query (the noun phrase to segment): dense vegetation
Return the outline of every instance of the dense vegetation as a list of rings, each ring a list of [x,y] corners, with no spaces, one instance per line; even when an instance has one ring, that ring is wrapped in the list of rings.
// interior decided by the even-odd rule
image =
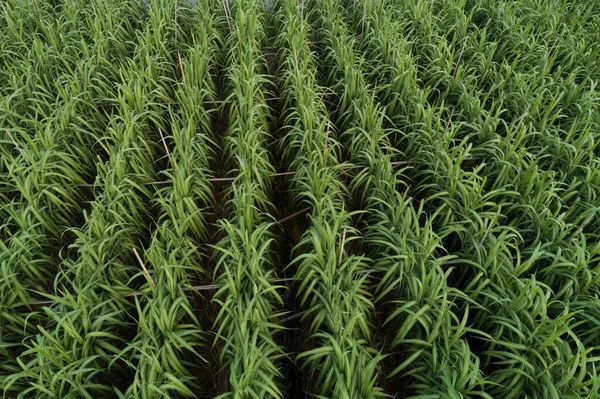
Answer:
[[[600,142],[600,5],[593,1],[317,0],[6,0],[0,3],[0,383],[4,398],[349,398],[600,398],[600,158],[595,145]]]

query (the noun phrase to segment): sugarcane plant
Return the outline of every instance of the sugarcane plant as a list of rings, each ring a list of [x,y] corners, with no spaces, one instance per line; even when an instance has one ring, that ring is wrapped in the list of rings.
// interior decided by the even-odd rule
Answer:
[[[277,274],[272,260],[273,220],[269,214],[274,208],[270,200],[271,176],[275,171],[265,144],[270,137],[268,120],[269,116],[265,99],[267,91],[265,69],[266,65],[261,60],[261,46],[265,39],[264,25],[266,5],[260,0],[238,0],[223,5],[231,30],[225,41],[228,52],[229,125],[224,148],[237,173],[229,191],[229,216],[218,221],[218,229],[222,238],[214,247],[216,265],[214,271],[215,281],[220,287],[212,299],[220,308],[214,324],[215,340],[219,353],[220,368],[226,377],[227,384],[219,392],[218,398],[282,398],[279,360],[284,354],[275,338],[281,328],[276,322],[276,307],[283,304],[278,285],[270,282]]]
[[[205,281],[208,274],[206,268],[208,230],[206,212],[213,204],[212,186],[209,180],[215,152],[215,144],[211,118],[217,107],[204,104],[215,100],[215,87],[212,79],[218,34],[213,25],[210,5],[205,1],[195,16],[192,9],[173,3],[172,12],[177,15],[173,32],[176,47],[179,40],[183,40],[187,24],[192,38],[190,47],[178,49],[181,53],[181,76],[174,96],[175,104],[169,108],[170,131],[159,132],[169,166],[157,176],[170,182],[155,194],[160,216],[147,249],[137,255],[151,277],[139,290],[147,295],[136,300],[138,333],[120,356],[126,355],[135,367],[135,375],[129,388],[121,396],[128,398],[168,398],[173,396],[194,397],[201,387],[195,375],[199,372],[198,362],[206,362],[206,337],[194,308],[192,294],[187,290],[196,280]]]
[[[345,201],[349,191],[339,176],[343,166],[339,161],[340,144],[336,139],[335,127],[329,117],[323,101],[324,90],[318,86],[316,73],[316,59],[310,46],[308,15],[315,12],[313,4],[298,4],[292,1],[282,1],[278,4],[280,29],[279,44],[283,68],[287,134],[284,138],[284,152],[291,161],[291,167],[296,173],[293,180],[295,194],[311,208],[310,225],[295,249],[296,256],[291,266],[297,268],[295,276],[303,280],[298,292],[300,303],[304,309],[309,331],[308,339],[317,342],[317,348],[300,353],[298,358],[316,379],[312,388],[318,397],[333,397],[348,398],[355,397],[374,398],[384,396],[377,383],[378,363],[382,357],[371,344],[371,324],[368,318],[373,307],[366,285],[369,275],[359,273],[369,265],[365,256],[348,254],[347,246],[353,245],[360,237],[351,220],[353,213],[347,211]]]

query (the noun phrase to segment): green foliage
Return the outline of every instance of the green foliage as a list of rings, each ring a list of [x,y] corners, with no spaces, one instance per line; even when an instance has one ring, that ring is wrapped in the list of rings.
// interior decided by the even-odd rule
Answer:
[[[275,237],[271,230],[273,225],[268,213],[274,208],[270,200],[271,182],[270,175],[275,171],[265,144],[269,136],[268,109],[265,101],[266,95],[264,70],[266,66],[260,60],[261,46],[265,39],[265,4],[259,0],[240,0],[231,3],[232,30],[226,39],[228,71],[228,85],[230,102],[228,131],[224,148],[229,159],[234,161],[238,173],[230,188],[230,217],[218,221],[219,234],[223,237],[214,247],[216,262],[215,281],[221,286],[212,299],[220,308],[214,326],[216,334],[215,345],[219,345],[219,358],[223,372],[227,375],[228,387],[218,398],[283,398],[280,377],[279,360],[284,354],[275,339],[281,328],[277,323],[276,307],[284,304],[278,286],[271,283],[275,273],[272,252],[272,245]]]
[[[278,398],[304,394],[319,398],[597,398],[600,387],[600,179],[598,155],[600,124],[600,7],[594,2],[554,0],[402,0],[223,0],[7,0],[0,3],[0,387],[5,398]]]

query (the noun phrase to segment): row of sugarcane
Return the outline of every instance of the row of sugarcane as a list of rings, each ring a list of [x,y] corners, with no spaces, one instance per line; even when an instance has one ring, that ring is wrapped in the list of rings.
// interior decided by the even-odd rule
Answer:
[[[220,288],[214,294],[213,299],[220,307],[214,323],[215,345],[218,349],[219,368],[222,376],[218,382],[218,398],[282,398],[280,384],[280,360],[284,353],[277,341],[281,328],[277,323],[278,311],[283,303],[279,286],[271,282],[277,275],[278,271],[273,259],[274,223],[272,216],[274,205],[271,201],[272,174],[276,172],[267,145],[271,140],[269,108],[266,103],[267,91],[266,61],[262,53],[266,40],[266,3],[260,0],[241,0],[223,4],[229,32],[225,42],[226,53],[228,99],[230,103],[227,132],[221,147],[236,174],[229,190],[228,215],[218,221],[218,233],[222,238],[214,247],[216,262],[214,280]]]
[[[329,16],[322,20],[330,21],[324,32],[337,30],[330,40],[337,40],[337,68],[333,68],[332,84],[339,81],[337,92],[342,94],[342,104],[339,108],[339,117],[345,131],[345,143],[353,162],[369,166],[354,177],[352,184],[355,195],[372,216],[365,218],[365,240],[375,268],[383,274],[376,288],[376,301],[381,306],[392,297],[398,305],[390,307],[386,322],[399,327],[392,337],[391,347],[407,349],[400,363],[392,367],[389,374],[394,376],[408,366],[416,381],[416,393],[422,395],[448,395],[455,371],[443,366],[452,358],[464,368],[455,384],[471,385],[472,394],[486,395],[477,386],[480,375],[475,359],[464,337],[468,329],[463,325],[456,325],[457,316],[452,309],[453,293],[447,282],[448,274],[442,267],[445,258],[438,255],[444,250],[439,238],[432,230],[431,221],[420,227],[419,219],[423,216],[423,210],[415,206],[414,201],[398,191],[400,174],[392,169],[392,160],[400,155],[388,140],[393,132],[385,127],[383,110],[367,87],[362,67],[363,61],[359,59],[353,46],[353,36],[344,26],[343,12],[339,3],[331,2]]]
[[[293,191],[300,201],[310,207],[309,226],[294,249],[295,257],[291,265],[295,271],[295,277],[301,281],[297,293],[306,329],[302,350],[297,357],[310,377],[309,392],[319,397],[352,398],[375,398],[384,396],[383,391],[377,386],[378,364],[382,357],[372,345],[372,324],[370,317],[373,307],[368,288],[368,273],[361,273],[370,264],[364,254],[349,252],[360,237],[352,222],[353,214],[346,203],[349,191],[341,175],[343,166],[340,162],[342,145],[324,102],[324,89],[318,85],[318,61],[311,49],[308,16],[314,13],[313,4],[299,4],[289,1],[278,2],[279,54],[282,66],[285,124],[289,129],[284,137],[285,154],[295,174],[291,182]],[[330,31],[327,39],[335,40],[336,32]],[[333,53],[342,50],[332,45]]]
[[[206,211],[213,203],[213,188],[210,182],[214,160],[215,137],[212,124],[212,115],[216,110],[210,103],[216,100],[214,76],[217,65],[217,50],[220,40],[218,21],[214,21],[210,2],[197,2],[199,12],[195,19],[190,9],[179,9],[177,2],[170,2],[162,9],[172,17],[173,30],[164,35],[172,34],[175,53],[171,62],[179,65],[179,81],[173,97],[176,105],[169,108],[169,134],[160,132],[162,145],[168,164],[158,177],[170,183],[157,191],[154,198],[159,208],[157,224],[141,262],[145,264],[150,278],[139,290],[148,294],[141,298],[136,298],[137,320],[137,334],[120,354],[125,356],[136,367],[133,381],[120,396],[125,398],[194,397],[202,387],[198,375],[208,360],[206,355],[207,339],[195,308],[194,297],[185,291],[197,281],[206,281],[209,275],[206,265],[209,252],[207,246],[209,232]]]
[[[487,397],[480,384],[481,375],[476,358],[471,351],[465,337],[469,328],[457,322],[462,316],[452,308],[456,295],[448,282],[449,273],[444,266],[446,259],[440,236],[433,229],[433,220],[426,220],[424,224],[420,219],[427,217],[423,209],[426,205],[426,199],[419,201],[407,196],[401,171],[395,172],[391,166],[392,160],[403,156],[389,138],[394,136],[396,127],[387,125],[383,106],[388,103],[377,101],[372,90],[365,88],[367,83],[363,67],[368,61],[355,57],[355,61],[349,56],[340,62],[337,70],[346,77],[340,81],[356,81],[357,90],[352,91],[342,84],[337,91],[348,96],[347,107],[340,107],[340,117],[352,123],[345,127],[348,147],[354,162],[370,166],[355,176],[352,185],[369,215],[364,221],[365,240],[375,269],[382,273],[375,290],[378,307],[383,308],[386,301],[391,300],[393,305],[384,312],[386,325],[392,325],[391,348],[402,351],[398,364],[392,362],[389,375],[394,376],[403,371],[406,377],[411,376],[415,395],[453,397],[454,386],[464,387],[463,393]],[[368,8],[377,7],[381,12],[386,4],[365,4],[361,13],[363,19],[354,23],[363,35],[368,26],[364,19],[373,11]],[[345,30],[336,36],[346,38],[346,53],[357,54],[351,31]],[[335,23],[339,30],[344,24],[342,5],[331,2],[338,15]],[[461,366],[458,370],[444,366],[452,361]],[[347,64],[355,65],[349,76]],[[435,147],[429,150],[441,151]]]
[[[598,375],[599,284],[597,226],[597,50],[588,31],[598,12],[593,6],[575,7],[560,2],[376,1],[279,1],[274,4],[284,121],[282,152],[294,176],[288,181],[297,201],[310,207],[309,226],[295,248],[289,267],[297,280],[303,328],[301,352],[286,354],[278,321],[284,307],[282,287],[272,281],[285,265],[274,264],[271,177],[275,161],[266,146],[271,141],[266,69],[263,59],[269,11],[263,1],[207,2],[190,7],[175,0],[132,2],[93,1],[91,5],[73,0],[54,8],[45,3],[10,2],[2,44],[2,118],[1,208],[0,385],[9,397],[193,397],[206,390],[198,377],[211,345],[217,349],[220,374],[211,393],[223,397],[283,397],[282,358],[290,355],[304,370],[307,392],[322,397],[384,397],[386,375],[400,380],[406,397],[594,397],[600,385]],[[218,141],[234,174],[225,215],[215,232],[220,241],[210,248],[206,209],[215,206],[210,181]],[[226,30],[228,130],[221,139],[212,130],[222,31]],[[219,288],[212,297],[219,310],[210,334],[201,327],[195,304],[190,284],[212,278]],[[374,341],[375,309],[384,316],[381,330],[391,342]],[[327,86],[335,95],[335,109],[325,102]],[[169,182],[158,190],[150,188],[156,179]],[[211,270],[207,256],[214,252],[215,268]],[[65,26],[72,26],[71,35],[60,35]],[[79,38],[94,37],[90,46]]]

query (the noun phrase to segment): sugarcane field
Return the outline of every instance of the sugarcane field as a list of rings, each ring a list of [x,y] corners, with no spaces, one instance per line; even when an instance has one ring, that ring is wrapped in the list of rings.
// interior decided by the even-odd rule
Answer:
[[[0,0],[0,399],[207,399],[600,399],[600,0]]]

